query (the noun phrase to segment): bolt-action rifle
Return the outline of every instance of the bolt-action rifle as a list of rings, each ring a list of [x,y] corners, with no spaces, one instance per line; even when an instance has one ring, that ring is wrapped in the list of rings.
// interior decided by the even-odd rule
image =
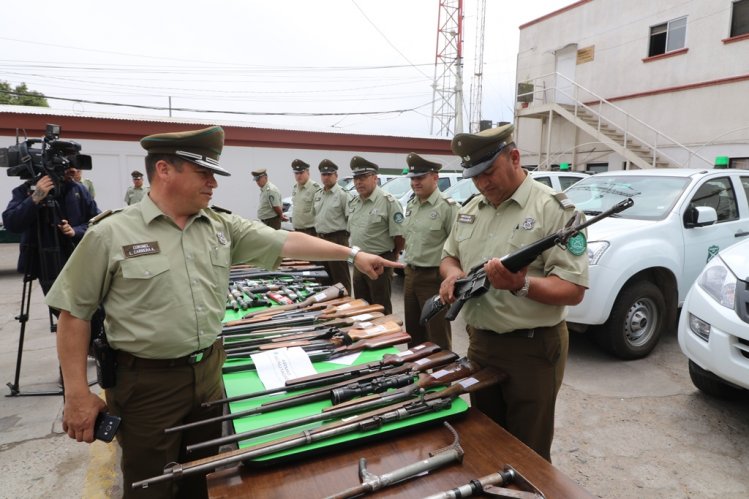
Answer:
[[[571,238],[587,227],[601,220],[630,207],[634,204],[631,198],[624,200],[605,211],[584,222],[580,223],[580,213],[578,212],[568,221],[564,228],[500,259],[501,263],[511,272],[517,272],[531,263],[544,251],[556,245],[564,247]],[[484,269],[487,260],[473,267],[463,278],[456,280],[454,290],[455,301],[450,307],[444,318],[450,321],[455,319],[465,303],[470,299],[478,297],[484,294],[490,289],[491,285]],[[421,313],[420,322],[423,326],[448,305],[443,303],[439,295],[435,295],[426,302]]]
[[[366,375],[382,376],[392,369],[403,366],[410,368],[411,364],[416,362],[423,363],[422,359],[440,351],[440,346],[430,342],[425,342],[410,349],[396,353],[384,355],[381,360],[326,372],[316,375],[314,379],[306,377],[288,379],[284,386],[202,403],[203,407],[249,399],[289,391],[303,390],[325,386],[329,389],[336,383],[343,382],[343,384],[350,383],[356,378]],[[449,360],[454,360],[458,356],[451,352],[447,353],[453,357]]]
[[[490,368],[486,368],[470,377],[454,383],[446,389],[436,392],[429,392],[419,399],[414,401],[410,400],[383,407],[373,411],[349,417],[289,436],[254,445],[246,448],[234,450],[183,464],[177,463],[166,466],[162,475],[135,482],[130,486],[134,489],[145,488],[152,484],[164,482],[197,473],[204,473],[228,465],[326,440],[331,438],[356,432],[377,430],[387,424],[409,419],[419,415],[442,411],[450,407],[454,399],[464,394],[472,393],[498,383],[502,377],[499,372]]]
[[[400,401],[411,399],[429,389],[448,385],[454,381],[465,378],[479,371],[480,367],[475,363],[465,358],[440,368],[432,373],[419,374],[418,380],[414,383],[414,377],[418,372],[406,372],[384,378],[376,378],[367,383],[352,384],[331,390],[333,401],[335,402],[336,391],[342,391],[347,396],[356,396],[362,393],[369,393],[373,390],[378,391],[373,396],[358,400],[354,399],[344,405],[339,406],[333,405],[318,413],[223,437],[191,445],[185,449],[189,452],[203,448],[236,442],[317,422],[336,419],[365,412]],[[385,392],[392,387],[396,390]],[[423,371],[424,366],[419,366]]]

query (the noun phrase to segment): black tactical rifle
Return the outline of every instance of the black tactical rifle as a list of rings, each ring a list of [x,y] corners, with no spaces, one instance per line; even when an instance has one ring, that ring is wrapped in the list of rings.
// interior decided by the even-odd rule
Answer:
[[[605,218],[631,207],[634,203],[631,198],[627,198],[605,211],[580,224],[580,213],[578,212],[568,221],[564,228],[514,252],[499,259],[504,267],[513,272],[517,272],[531,263],[544,251],[556,245],[563,247],[567,244],[568,240],[585,228]],[[484,294],[490,289],[491,285],[484,269],[486,261],[473,267],[464,278],[456,280],[454,291],[455,301],[450,307],[444,318],[451,321],[456,318],[466,301]],[[447,304],[442,302],[439,295],[435,295],[425,303],[419,322],[424,325],[444,308]]]

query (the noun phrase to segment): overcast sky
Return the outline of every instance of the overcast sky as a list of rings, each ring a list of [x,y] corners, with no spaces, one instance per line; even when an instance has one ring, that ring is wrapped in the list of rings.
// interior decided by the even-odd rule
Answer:
[[[175,111],[171,115],[221,121],[240,121],[289,127],[419,136],[430,134],[435,55],[437,46],[438,0],[214,0],[210,2],[139,0],[117,3],[98,0],[34,0],[22,8],[5,5],[0,20],[0,79],[14,86],[25,81],[30,89],[43,92],[54,109],[168,116],[169,97],[173,108],[242,112],[255,114],[222,114]],[[512,121],[518,26],[570,4],[573,0],[530,0],[526,2],[487,0],[485,27],[482,118],[497,121]],[[466,128],[475,56],[478,0],[464,0],[464,85]],[[154,110],[58,100],[53,97],[164,108]]]

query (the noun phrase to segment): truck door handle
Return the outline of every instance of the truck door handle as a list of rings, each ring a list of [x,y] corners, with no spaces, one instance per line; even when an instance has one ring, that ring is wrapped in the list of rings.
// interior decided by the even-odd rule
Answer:
[[[747,236],[749,235],[749,231],[740,231],[735,234],[735,237],[742,237]]]

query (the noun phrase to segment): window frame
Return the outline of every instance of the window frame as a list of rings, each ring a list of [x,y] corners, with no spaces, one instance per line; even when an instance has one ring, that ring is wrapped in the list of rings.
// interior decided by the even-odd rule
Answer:
[[[734,38],[749,35],[749,0],[735,0],[732,2],[731,15],[731,20],[729,28],[729,38]],[[747,9],[741,13],[747,18],[743,27],[744,31],[739,33],[735,31],[736,27],[735,25],[737,5],[741,5],[740,9]]]
[[[686,15],[659,24],[650,26],[650,31],[648,39],[648,58],[655,57],[685,49],[687,46],[687,33],[686,33],[688,24]],[[662,35],[662,31],[654,34],[654,30],[658,29],[665,27],[665,39],[663,42],[663,50],[659,52],[654,52],[654,36],[658,35]],[[673,47],[669,49],[669,44],[675,31],[683,29],[683,44],[679,47]],[[683,27],[672,27],[672,25],[683,20]]]

